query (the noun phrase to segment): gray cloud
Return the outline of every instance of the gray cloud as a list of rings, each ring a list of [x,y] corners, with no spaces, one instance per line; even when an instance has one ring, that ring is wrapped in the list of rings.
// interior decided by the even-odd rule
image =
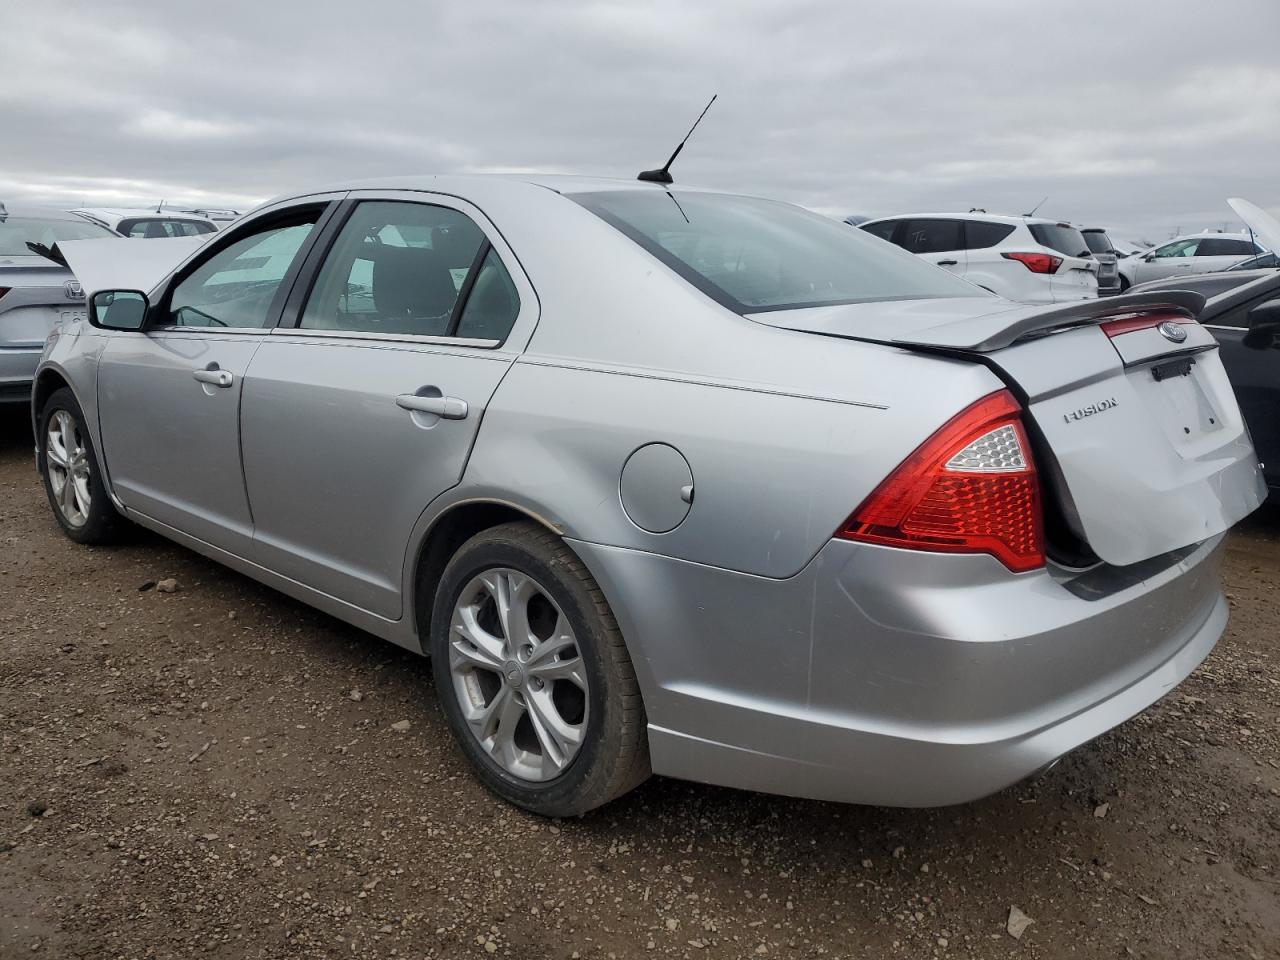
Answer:
[[[1223,198],[1239,194],[1280,209],[1280,4],[1267,0],[1220,5],[1181,3],[1033,8],[1006,2],[855,4],[830,2],[578,3],[493,0],[483,4],[388,2],[160,4],[137,2],[22,4],[6,12],[5,53],[0,62],[0,196],[69,204],[169,200],[245,206],[296,186],[391,173],[532,170],[628,177],[663,160],[712,91],[722,96],[675,169],[680,180],[785,198],[831,213],[958,209],[1022,212],[1048,194],[1042,213],[1163,237],[1172,230],[1235,222]]]

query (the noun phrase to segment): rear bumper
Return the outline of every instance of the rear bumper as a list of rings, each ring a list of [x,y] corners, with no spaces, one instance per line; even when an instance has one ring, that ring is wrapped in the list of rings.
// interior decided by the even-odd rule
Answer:
[[[0,347],[0,404],[13,403],[30,403],[34,375],[42,354],[42,347],[27,348],[23,347]]]
[[[614,548],[574,543],[612,601],[641,678],[649,720],[652,767],[659,774],[773,793],[892,806],[937,806],[974,800],[1014,783],[1139,712],[1173,688],[1207,656],[1226,624],[1227,608],[1218,585],[1221,536],[1156,566],[1127,587],[1119,578],[1137,568],[1110,569],[1075,579],[1043,571],[1014,576],[989,557],[934,555],[832,540],[800,574],[786,581],[770,580]]]

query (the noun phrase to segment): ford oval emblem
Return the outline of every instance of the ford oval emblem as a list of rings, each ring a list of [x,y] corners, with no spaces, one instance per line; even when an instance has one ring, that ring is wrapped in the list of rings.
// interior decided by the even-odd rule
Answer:
[[[1186,340],[1188,335],[1184,325],[1176,322],[1166,320],[1162,322],[1156,327],[1160,334],[1170,341],[1176,343],[1181,343]]]

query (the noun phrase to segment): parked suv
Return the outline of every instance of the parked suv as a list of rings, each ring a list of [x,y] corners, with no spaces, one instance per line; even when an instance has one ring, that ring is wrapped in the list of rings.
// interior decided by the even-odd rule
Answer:
[[[162,238],[199,236],[211,234],[217,231],[217,225],[209,218],[166,209],[158,211],[152,210],[93,208],[73,211],[128,238],[158,239]]]
[[[1178,237],[1153,249],[1145,254],[1128,258],[1120,265],[1121,287],[1125,289],[1132,285],[1170,277],[1222,271],[1245,259],[1267,252],[1264,248],[1246,234],[1210,233],[1206,232]]]
[[[973,212],[966,214],[926,214],[878,219],[861,224],[859,228],[889,241],[940,266],[989,291],[1012,300],[1030,303],[1052,303],[1092,298],[1098,296],[1097,265],[1081,232],[1068,224],[1037,218],[990,215]]]
[[[1119,256],[1104,228],[1083,228],[1081,232],[1089,249],[1099,264],[1097,275],[1098,295],[1109,295],[1121,291],[1118,269]]]

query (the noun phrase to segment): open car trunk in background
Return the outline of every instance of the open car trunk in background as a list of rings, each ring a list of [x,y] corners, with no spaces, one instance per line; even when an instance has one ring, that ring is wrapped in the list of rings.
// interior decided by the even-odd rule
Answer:
[[[846,305],[754,315],[751,319],[790,329],[865,340],[969,358],[996,370],[1024,404],[1028,428],[1038,435],[1042,484],[1065,487],[1065,518],[1101,560],[1124,566],[1195,543],[1223,532],[1262,503],[1267,489],[1211,334],[1192,319],[1204,299],[1193,294],[1170,292],[1117,297],[1042,310],[982,299]],[[1168,319],[1169,336],[1153,324]],[[939,424],[957,411],[939,411]]]

